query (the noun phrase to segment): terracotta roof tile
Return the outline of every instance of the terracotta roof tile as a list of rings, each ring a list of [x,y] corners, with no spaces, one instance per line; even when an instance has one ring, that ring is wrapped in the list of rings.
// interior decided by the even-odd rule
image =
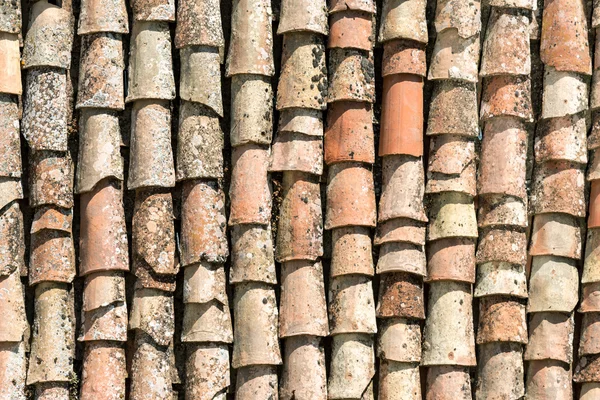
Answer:
[[[403,272],[382,273],[381,277],[376,312],[378,318],[396,318],[425,319],[425,298],[423,288],[423,280],[419,276]]]
[[[181,99],[202,104],[207,106],[216,112],[219,116],[223,117],[223,110],[221,88],[220,56],[217,50],[211,47],[194,46],[182,48],[180,52],[181,66],[181,72],[179,86],[180,95]]]
[[[527,218],[527,205],[524,199],[509,196],[497,195],[487,195],[478,197],[478,226],[481,228],[501,225],[505,226],[526,227],[528,223]]]
[[[479,323],[477,331],[477,344],[500,342],[509,342],[522,344],[526,344],[528,340],[527,329],[527,322],[525,308],[525,304],[513,298],[505,296],[488,296],[480,299],[479,306]]]
[[[256,281],[271,284],[277,284],[271,229],[270,223],[267,227],[256,225],[235,225],[231,227],[231,265],[229,279],[230,284],[235,284],[247,281]]]
[[[22,166],[20,142],[19,121],[19,106],[15,97],[7,94],[0,94],[0,151],[4,155],[0,161],[0,176],[5,177],[21,177],[22,173]]]
[[[332,279],[329,286],[329,308],[328,313],[329,319],[330,335],[335,335],[353,333],[368,333],[372,334],[377,332],[375,313],[373,305],[375,304],[372,285],[369,277],[357,275],[343,275]]]
[[[555,68],[559,71],[568,71],[591,75],[591,61],[588,43],[587,27],[584,2],[580,0],[573,1],[557,0],[546,0],[544,3],[540,53],[542,61],[547,65]]]
[[[4,294],[0,300],[1,309],[0,330],[0,342],[21,342],[24,338],[29,327],[25,310],[25,304],[24,289],[19,276],[19,271],[15,270],[7,276],[0,277],[0,288]]]
[[[545,163],[536,165],[534,173],[533,185],[531,199],[531,205],[532,209],[535,214],[546,213],[563,213],[584,218],[586,214],[585,192],[584,187],[585,181],[584,172],[580,165],[568,162],[560,161],[550,161]],[[565,193],[565,191],[571,194],[567,197],[558,195],[561,193]]]
[[[281,3],[281,9],[279,19],[279,26],[276,34],[281,34],[295,32],[312,32],[327,35],[328,31],[327,20],[327,11],[326,0],[310,1],[312,0],[283,0]]]
[[[385,77],[389,75],[400,74],[413,74],[425,77],[427,72],[425,50],[423,44],[409,40],[404,40],[400,39],[386,42],[383,46],[384,51],[382,61],[382,76]]]
[[[134,21],[175,21],[175,4],[174,0],[156,0],[152,1],[148,0],[132,0],[131,5]]]
[[[370,233],[370,229],[366,227],[350,226],[332,230],[331,247],[331,255],[330,274],[332,278],[343,275],[354,274],[361,274],[371,276],[374,274],[374,268]]]
[[[584,165],[588,162],[587,153],[587,129],[586,118],[580,114],[545,120],[539,122],[534,144],[535,158],[535,163],[541,163],[552,160],[559,160],[570,161]]]
[[[514,343],[507,343],[498,342],[479,345],[478,376],[476,390],[476,396],[486,397],[487,396],[502,396],[518,398],[525,396],[525,390],[523,378],[524,372],[521,345]]]
[[[408,39],[417,41],[423,43],[427,43],[428,37],[426,15],[426,0],[385,0],[383,7],[378,40],[380,42],[384,42],[396,39]]]
[[[129,31],[127,11],[125,1],[121,0],[100,1],[96,0],[82,0],[80,7],[80,11],[78,23],[77,34],[82,36],[88,34],[104,32],[121,33],[128,33]]]
[[[109,271],[90,275],[85,278],[84,283],[82,307],[82,311],[90,311],[113,304],[122,303],[126,302],[125,293],[125,281],[124,274],[119,271]]]
[[[432,366],[427,369],[426,388],[426,393],[430,398],[445,397],[460,399],[465,399],[472,398],[470,377],[468,368],[457,366],[449,366],[442,365],[438,366]]]
[[[21,2],[3,2],[0,6],[0,12],[3,16],[0,20],[0,32],[3,32],[16,34],[20,32],[22,27],[22,17]]]
[[[329,13],[333,14],[337,12],[349,10],[363,11],[372,13],[376,13],[376,6],[374,0],[329,0]]]
[[[84,364],[81,385],[81,397],[86,398],[90,397],[101,396],[107,393],[114,393],[125,398],[125,377],[127,376],[126,365],[126,358],[124,349],[118,345],[99,342],[93,342],[86,345],[83,357]]]
[[[477,103],[477,94],[475,85],[471,83],[459,82],[444,80],[435,84],[430,104],[427,128],[427,135],[452,134],[475,137],[479,135],[478,114],[476,105]]]
[[[578,311],[581,313],[600,312],[600,283],[596,282],[584,284],[582,286],[581,302]]]
[[[8,204],[18,199],[23,199],[23,191],[20,179],[8,178],[0,178],[0,207],[4,207]]]
[[[219,48],[224,47],[224,38],[221,23],[220,2],[213,0],[192,1],[184,0],[178,3],[177,14],[177,21],[174,44],[176,48],[183,48],[189,46],[207,46]],[[169,15],[165,14],[165,18],[171,21],[175,19],[174,12],[169,9]]]
[[[419,221],[409,218],[396,218],[378,224],[374,239],[374,245],[379,245],[391,242],[401,242],[410,243],[418,245],[425,245],[425,236],[426,226],[424,222]]]
[[[377,355],[381,360],[392,361],[407,363],[419,363],[421,359],[421,329],[418,321],[401,318],[389,318],[381,321],[381,331],[377,341]],[[381,372],[381,364],[380,366],[380,374]],[[402,340],[397,339],[402,338]]]
[[[480,48],[480,41],[479,34],[466,38],[459,37],[457,29],[448,29],[438,33],[430,62],[430,66],[428,75],[428,79],[433,80],[447,80],[451,79],[469,82],[478,82],[478,64]]]
[[[344,101],[330,103],[327,114],[327,126],[324,139],[325,150],[324,157],[327,164],[349,161],[355,161],[373,164],[375,160],[375,143],[372,120],[373,122],[373,117],[371,105],[367,103]]]
[[[575,372],[573,380],[578,383],[585,382],[598,382],[600,379],[600,355],[597,354],[593,356],[583,356],[580,360]]]
[[[576,114],[588,108],[588,83],[584,76],[571,72],[564,72],[558,71],[551,67],[546,66],[544,72],[544,88],[542,102],[542,113],[541,118],[553,118]]]
[[[24,227],[23,217],[18,202],[14,202],[2,210],[0,217],[0,245],[0,277],[9,275],[16,271],[26,267],[24,259],[25,250]]]
[[[505,116],[513,116],[528,122],[533,121],[533,114],[531,98],[531,82],[528,76],[497,75],[491,76],[484,80],[481,103],[481,113],[480,117],[484,121],[494,117]]]
[[[327,48],[335,48],[358,49],[368,51],[372,49],[375,39],[375,34],[373,24],[374,21],[372,13],[361,11],[349,11],[338,12],[331,15],[330,20],[330,29]]]
[[[13,343],[15,342],[7,342],[5,343],[0,343],[0,364],[2,367],[3,372],[2,379],[2,385],[0,385],[0,395],[6,396],[17,395],[25,393],[26,369],[26,358],[25,348],[26,344],[23,342]]]
[[[449,238],[435,241],[428,243],[427,250],[427,275],[425,279],[426,282],[443,281],[447,280],[463,282],[474,283],[475,279],[476,262],[475,257],[475,242],[473,239],[461,238]]]
[[[364,394],[372,397],[372,380],[375,373],[374,345],[373,340],[370,335],[364,334],[341,334],[333,336],[332,343],[332,353],[331,369],[329,373],[327,392],[328,398],[335,399],[360,398]]]
[[[236,315],[234,331],[234,344],[232,366],[236,368],[257,364],[270,365],[278,365],[282,363],[278,339],[278,314],[274,288],[261,283],[242,283],[235,286],[234,309],[234,315]]]
[[[119,341],[123,342],[127,340],[127,308],[126,303],[122,302],[82,313],[81,326],[81,331],[77,341]]]
[[[526,374],[526,390],[528,396],[562,398],[567,399],[573,396],[572,386],[571,382],[572,378],[571,369],[559,361],[544,360],[532,361],[528,363]]]
[[[76,275],[75,264],[75,254],[73,246],[73,239],[71,233],[69,233],[46,229],[31,235],[31,248],[30,261],[29,282],[30,286],[45,281],[70,283]]]
[[[439,0],[436,8],[435,23],[435,28],[438,33],[448,29],[456,29],[460,37],[467,38],[475,35],[481,31],[481,2],[478,0],[471,2],[466,2],[458,0]]]
[[[425,252],[423,246],[419,246],[408,243],[398,242],[389,242],[382,245],[380,249],[377,265],[377,273],[380,274],[398,272],[407,272],[422,276],[426,276],[426,261]]]
[[[430,241],[455,237],[473,238],[477,237],[477,226],[474,206],[471,197],[463,193],[453,192],[445,192],[436,196],[432,201],[429,210],[429,223],[427,236],[427,240]]]
[[[229,135],[232,147],[250,143],[268,145],[271,143],[273,134],[273,90],[269,78],[253,75],[233,75],[231,82],[231,128]]]
[[[173,297],[169,293],[155,289],[141,288],[136,288],[133,299],[129,317],[129,330],[137,330],[149,336],[154,341],[153,345],[168,346],[172,339],[174,330],[174,310]]]
[[[168,357],[164,348],[155,345],[150,337],[142,332],[137,332],[135,338],[133,355],[131,357],[131,375],[130,396],[132,400],[143,399],[143,396],[151,396],[167,398],[172,394],[171,374]],[[153,385],[148,385],[147,382],[153,382]]]
[[[589,211],[587,223],[587,228],[596,228],[600,227],[600,181],[593,181],[591,184],[591,188],[589,200]]]
[[[547,312],[560,312],[569,313],[573,311],[578,301],[578,272],[576,262],[572,259],[549,256],[539,256],[533,258],[529,280],[529,295],[528,312],[532,313]]]
[[[581,257],[581,251],[582,243],[580,222],[576,217],[566,214],[549,213],[536,215],[533,220],[533,227],[529,252],[531,256],[550,255],[578,259]]]
[[[282,263],[281,282],[281,290],[279,310],[280,314],[279,323],[279,337],[284,338],[301,335],[306,336],[327,336],[329,331],[327,313],[327,305],[325,297],[325,287],[323,279],[323,268],[320,262],[300,260]]]
[[[20,56],[19,47],[19,39],[17,34],[1,32],[0,35],[0,47],[1,51],[0,64],[0,68],[4,72],[0,78],[0,92],[19,95],[22,93]]]
[[[321,111],[307,108],[290,108],[280,110],[278,132],[292,132],[301,133],[310,136],[323,136],[323,117]]]
[[[329,85],[327,93],[327,102],[345,101],[375,102],[375,79],[373,53],[350,49],[342,49],[334,48],[329,51],[328,56]]]
[[[497,295],[508,295],[520,298],[527,298],[527,283],[525,269],[524,265],[515,264],[511,264],[504,262],[491,262],[478,265],[477,270],[477,277],[474,292],[474,297],[481,297]]]
[[[193,396],[212,396],[209,398],[214,398],[226,391],[230,383],[229,351],[227,345],[219,344],[187,344],[190,354],[186,359],[186,374],[187,378],[185,384],[186,392]]]
[[[278,387],[278,382],[277,367],[269,365],[253,365],[238,369],[236,381],[236,395],[245,399],[253,398],[254,396],[265,397],[269,396],[273,391],[273,389]]]
[[[321,175],[323,171],[323,141],[321,137],[309,136],[297,133],[279,133],[276,137],[273,143],[269,171],[299,171],[316,175]]]
[[[574,323],[573,316],[554,312],[537,312],[532,314],[529,326],[530,330],[529,340],[524,355],[524,359],[528,361],[535,360],[555,360],[570,364],[573,359],[573,343],[569,338],[573,336],[574,332]]]
[[[183,300],[184,304],[193,303],[207,303],[213,300],[216,300],[224,305],[228,304],[226,289],[226,282],[225,271],[223,265],[219,264],[205,262],[202,262],[185,267],[184,271]]]
[[[217,300],[212,300],[205,303],[187,303],[184,309],[183,323],[181,341],[185,343],[198,342],[210,342],[231,343],[233,339],[232,327],[232,323],[228,304],[223,304]]]
[[[587,313],[583,315],[580,345],[578,351],[579,356],[587,355],[600,354],[600,349],[598,343],[598,338],[600,326],[600,314],[596,313]]]
[[[582,283],[600,282],[600,230],[593,228],[587,230],[587,236],[584,259],[583,274],[581,279]]]

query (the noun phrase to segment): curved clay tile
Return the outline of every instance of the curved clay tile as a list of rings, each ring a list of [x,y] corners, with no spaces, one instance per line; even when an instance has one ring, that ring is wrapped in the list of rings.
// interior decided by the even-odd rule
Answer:
[[[491,76],[484,80],[482,93],[480,118],[484,121],[494,117],[503,116],[513,116],[527,122],[533,121],[533,114],[531,98],[531,82],[529,76],[496,75],[498,76]]]
[[[530,331],[528,343],[524,355],[524,359],[528,361],[535,360],[554,360],[563,362],[569,364],[573,361],[573,346],[572,339],[574,332],[574,324],[573,315],[564,314],[555,312],[536,312],[531,315],[529,327]]]
[[[281,270],[281,291],[279,307],[280,316],[279,321],[279,338],[285,338],[302,335],[311,336],[327,336],[329,332],[327,314],[327,305],[325,297],[325,287],[323,279],[323,268],[320,262],[300,260],[282,263]]]
[[[396,74],[411,74],[426,77],[427,72],[425,48],[423,44],[413,41],[400,39],[387,42],[383,44],[382,73],[383,77]]]
[[[119,270],[127,271],[129,266],[127,232],[123,207],[122,192],[121,184],[105,180],[92,191],[81,196],[80,205],[80,242],[79,257],[80,261],[79,270],[80,276],[99,271]]]
[[[273,143],[269,171],[294,171],[303,172],[315,175],[321,175],[323,172],[323,143],[322,138],[295,133],[279,133],[276,137]]]
[[[600,396],[600,383],[592,382],[588,382],[590,383],[583,383],[581,389],[580,396],[580,400],[592,400],[596,398],[598,396]]]
[[[68,127],[70,120],[69,102],[67,92],[67,75],[65,71],[54,68],[34,68],[26,75],[26,90],[28,94],[25,98],[23,112],[22,130],[24,136],[32,150],[44,150],[67,151]]]
[[[18,95],[22,94],[21,73],[19,39],[18,34],[0,32],[0,69],[3,73],[0,77],[0,92],[5,93]],[[10,2],[5,4],[11,4]]]
[[[229,308],[229,304],[223,304],[216,300],[205,303],[187,303],[184,309],[183,323],[181,341],[185,343],[198,342],[214,342],[231,343],[233,339],[232,325]]]
[[[333,229],[331,233],[331,253],[330,276],[333,278],[339,276],[351,274],[357,274],[373,276],[374,272],[374,267],[372,253],[372,248],[369,228],[357,226],[350,226],[348,227]]]
[[[350,10],[357,11],[369,12],[374,14],[376,11],[376,6],[374,0],[329,0],[329,13],[332,14],[337,12]]]
[[[173,205],[170,191],[157,189],[137,190],[135,205],[132,220],[132,247],[134,254],[146,262],[156,273],[169,274],[177,274],[178,266],[175,260],[175,235],[173,221]]]
[[[181,99],[206,105],[216,112],[219,116],[223,117],[223,110],[221,88],[221,76],[219,54],[216,48],[200,46],[184,47],[180,52],[181,65],[181,69],[179,90]]]
[[[232,148],[233,147],[251,143],[266,145],[271,144],[273,133],[273,91],[270,78],[256,75],[233,75],[231,82],[231,125],[229,135]]]
[[[4,208],[8,204],[15,200],[24,198],[23,191],[20,179],[10,178],[0,178],[0,208]]]
[[[201,343],[199,344],[188,344],[189,353],[185,364],[186,374],[185,389],[187,393],[195,398],[202,399],[221,399],[221,395],[225,393],[230,384],[229,352],[227,345],[219,344],[211,344]]]
[[[0,277],[0,289],[4,295],[0,299],[1,312],[0,327],[0,342],[21,342],[29,331],[29,326],[25,312],[24,293],[24,289],[20,280],[19,271],[16,270],[7,276]]]
[[[478,82],[478,65],[480,49],[480,39],[478,34],[465,39],[460,37],[456,29],[448,29],[438,34],[435,44],[430,62],[430,66],[428,74],[428,79],[433,80],[446,80],[450,79],[471,82]]]
[[[52,205],[65,208],[69,208],[73,207],[73,163],[69,154],[64,155],[56,152],[41,151],[30,154],[29,177],[29,205],[32,207],[38,207],[44,205]]]
[[[376,208],[373,175],[370,169],[366,168],[358,163],[341,163],[330,166],[328,171],[327,202],[325,221],[325,229],[329,229],[347,226],[369,226],[374,227],[376,224]]]
[[[544,87],[542,101],[542,111],[541,118],[555,118],[575,114],[588,109],[588,86],[587,79],[579,74],[571,72],[563,72],[559,71],[547,65],[544,69]]]
[[[427,314],[424,327],[423,344],[422,365],[428,366],[439,365],[470,366],[476,365],[475,354],[475,341],[473,328],[472,299],[470,284],[466,283],[449,281],[432,282],[428,285],[430,290]],[[460,303],[461,307],[456,306]]]
[[[526,312],[524,303],[513,298],[505,296],[489,296],[480,298],[479,305],[479,322],[477,332],[477,344],[491,343],[496,342],[510,342],[524,344],[528,342]]]
[[[92,191],[100,181],[106,178],[114,178],[120,181],[124,180],[123,159],[120,151],[121,135],[118,115],[114,112],[95,109],[85,109],[80,112],[79,129],[79,147],[78,160],[75,181],[75,191],[80,194]]]
[[[330,371],[328,382],[327,393],[329,399],[361,399],[363,395],[367,398],[372,398],[372,381],[375,371],[374,343],[370,335],[364,334],[342,334],[333,336],[332,343],[332,359],[330,363],[332,367]]]
[[[224,134],[221,128],[218,115],[212,110],[201,104],[182,100],[179,112],[179,124],[176,157],[176,164],[175,171],[177,180],[204,178],[223,178],[223,160]]]
[[[587,230],[587,234],[584,261],[583,272],[581,282],[584,283],[600,282],[600,230],[592,228]]]
[[[91,0],[82,0],[80,7],[80,11],[78,23],[77,34],[82,36],[95,33],[107,32],[120,33],[128,33],[129,31],[126,5],[124,0],[111,0],[107,1]]]
[[[487,195],[478,197],[478,226],[481,228],[498,225],[520,227],[527,227],[528,223],[527,216],[527,205],[525,199],[508,196],[496,195]]]
[[[421,277],[413,274],[401,272],[383,273],[381,277],[376,312],[377,318],[396,318],[425,319],[425,301],[423,285],[423,281]]]
[[[310,136],[323,136],[323,120],[322,111],[302,108],[289,108],[280,111],[279,115],[278,128],[278,132],[292,132],[301,133]],[[329,107],[329,109],[333,109],[333,107]]]
[[[534,141],[535,163],[541,163],[552,160],[559,161],[570,161],[584,165],[588,162],[587,139],[587,127],[585,115],[577,114],[564,117],[545,120],[539,122]]]
[[[30,233],[36,233],[45,229],[55,230],[68,233],[72,232],[72,209],[57,209],[50,206],[41,206],[35,210],[35,212],[31,226]],[[16,209],[13,208],[14,219],[18,218],[18,206]],[[14,221],[10,221],[13,224],[19,225],[21,223]]]
[[[583,316],[583,320],[581,330],[581,338],[578,353],[580,356],[600,353],[600,350],[598,341],[600,325],[600,314],[596,313],[585,313]]]
[[[590,161],[587,168],[586,179],[588,181],[594,181],[600,179],[600,153],[595,150],[590,152]]]
[[[273,56],[272,11],[270,1],[261,0],[257,1],[245,0],[238,0],[233,2],[233,8],[231,18],[231,39],[226,64],[226,76],[234,76],[240,74],[253,74],[271,76],[275,73]]]
[[[368,12],[360,11],[349,11],[340,12],[332,14],[330,18],[330,29],[327,48],[360,49],[358,50],[370,51],[373,47],[375,38],[373,24],[373,14]]]
[[[377,265],[377,274],[396,272],[406,272],[422,276],[426,276],[426,258],[423,246],[416,246],[410,243],[394,242],[382,244],[380,250]]]
[[[383,6],[381,21],[378,37],[378,41],[382,43],[390,40],[399,39],[408,39],[423,43],[427,43],[428,39],[426,16],[426,0],[385,0]]]
[[[475,240],[466,238],[449,238],[435,241],[428,243],[427,250],[427,275],[424,280],[427,282],[442,281],[447,280],[463,282],[474,283],[475,279],[476,262],[475,255]]]
[[[83,36],[81,42],[81,50],[79,80],[76,108],[100,108],[124,110],[124,93],[123,78],[124,62],[121,36],[110,33],[95,34]]]
[[[461,173],[466,168],[473,163],[476,157],[475,142],[469,138],[451,135],[439,135],[431,138],[430,143],[430,150],[427,173],[438,173],[448,175],[456,175]]]
[[[227,222],[225,214],[225,196],[217,182],[210,182],[190,180],[184,182],[181,204],[181,260],[183,267],[202,260],[210,262],[224,262],[229,254],[226,231]]]
[[[277,34],[282,34],[296,32],[311,32],[324,35],[328,34],[327,11],[326,0],[282,0],[279,18],[279,25],[277,30]]]
[[[430,105],[427,127],[427,135],[452,134],[476,137],[479,135],[479,126],[477,108],[477,93],[475,84],[464,82],[459,82],[448,80],[445,80],[435,83]]]
[[[0,366],[3,372],[1,378],[3,383],[0,386],[0,395],[9,398],[12,396],[17,396],[17,398],[25,398],[26,364],[26,357],[25,348],[26,344],[23,342],[16,343],[8,342],[6,343],[0,343]]]
[[[44,230],[31,235],[31,249],[29,275],[29,284],[34,285],[38,283],[47,281],[56,282],[71,283],[76,274],[75,265],[75,252],[73,246],[73,239],[71,234],[54,230]]]
[[[585,3],[581,0],[545,0],[544,5],[540,52],[541,60],[545,65],[556,68],[557,71],[568,71],[587,75],[591,75],[592,70],[588,37],[587,18],[585,12]]]
[[[529,75],[531,71],[531,61],[529,48],[530,44],[529,31],[529,20],[528,15],[518,11],[506,10],[494,8],[491,13],[481,56],[481,65],[480,76],[507,75]]]
[[[513,196],[523,199],[527,196],[526,190],[527,132],[523,122],[511,117],[493,118],[486,123],[485,131],[483,136],[478,184],[478,195],[485,195],[496,194]]]
[[[220,2],[217,0],[204,0],[198,1],[184,0],[178,2],[177,15],[177,21],[175,33],[175,47],[179,49],[189,46],[206,46],[218,48],[223,48],[225,43],[223,33],[221,21]],[[174,20],[174,14],[169,20]]]
[[[269,151],[257,145],[250,144],[232,148],[232,167],[231,181],[229,189],[230,205],[229,225],[248,224],[256,224],[265,225],[269,223],[271,216],[271,198],[272,190],[268,177]]]
[[[17,178],[22,176],[22,167],[20,141],[19,118],[19,107],[15,97],[11,95],[2,93],[0,96],[0,153],[4,155],[0,161],[0,176],[5,177],[12,177]]]
[[[551,213],[536,215],[533,220],[533,227],[529,252],[530,256],[549,255],[578,259],[581,257],[582,244],[581,229],[582,227],[578,218],[567,214]]]
[[[145,22],[164,21],[166,22],[175,20],[175,4],[174,0],[156,0],[152,1],[148,0],[131,0],[131,4],[134,22],[140,21]]]
[[[478,265],[477,272],[476,283],[474,293],[474,297],[481,297],[497,295],[508,295],[520,298],[527,298],[527,285],[525,269],[522,265],[511,264],[503,262],[491,262]]]
[[[23,216],[18,203],[16,201],[5,207],[0,215],[0,251],[0,277],[10,275],[16,270],[20,270],[25,267],[24,254],[25,256],[25,250],[24,227]]]
[[[495,396],[500,396],[506,398],[521,398],[525,395],[524,378],[524,371],[522,356],[522,345],[517,343],[508,343],[497,342],[480,345],[478,348],[478,372],[476,390],[476,394],[477,398],[489,398]],[[511,381],[511,385],[506,383]]]
[[[324,368],[321,367],[325,365],[325,353],[319,337],[305,336],[294,336],[286,339],[284,350],[283,373],[282,371],[279,393],[279,398],[283,400],[290,400],[296,397],[318,400],[327,400],[327,383]]]
[[[83,359],[84,366],[81,378],[81,387],[80,398],[83,400],[90,400],[109,393],[125,398],[125,377],[127,376],[125,351],[120,345],[110,344],[99,342],[86,343]]]
[[[266,227],[258,225],[235,225],[231,227],[231,263],[229,275],[229,283],[234,284],[251,281],[263,282],[269,284],[277,284],[271,228],[270,222]]]
[[[325,58],[325,47],[323,43],[323,38],[318,35],[310,33],[299,33],[292,35],[285,35],[283,39],[281,70],[278,85],[276,106],[277,110],[289,108],[306,108],[321,110],[326,108],[327,86],[327,70]]]
[[[236,284],[234,298],[234,313],[235,317],[232,366],[236,368],[258,364],[267,365],[278,365],[282,363],[278,338],[278,313],[274,289],[269,285],[252,282]]]
[[[71,65],[71,53],[73,42],[74,30],[73,32],[72,15],[67,10],[43,0],[35,3],[31,9],[30,23],[24,43],[22,58],[22,64],[24,69],[35,67],[56,67],[64,69],[69,69]]]
[[[129,190],[148,187],[175,187],[175,176],[173,156],[171,145],[171,115],[168,101],[143,100],[145,101],[136,101],[133,105],[131,120],[131,134],[129,174],[127,184]]]
[[[481,31],[481,4],[480,0],[471,1],[453,0],[438,0],[435,11],[435,28],[438,34],[447,29],[456,29],[460,37],[464,38],[468,38],[477,34]]]
[[[169,100],[175,98],[175,86],[172,61],[170,33],[167,22],[149,22],[135,21],[131,35],[129,64],[128,71],[128,89],[126,103],[142,99],[160,99]]]
[[[405,154],[419,157],[423,155],[423,78],[410,74],[394,74],[383,78],[383,86],[380,139],[379,144],[379,156],[385,156],[395,154]]]
[[[426,388],[428,399],[444,398],[461,399],[467,400],[472,398],[471,389],[471,381],[468,368],[453,366],[432,366],[427,369]]]
[[[257,398],[255,397],[266,398],[278,388],[278,380],[277,367],[270,365],[252,365],[238,369],[236,379],[236,389],[235,387],[236,397],[240,400],[249,400]]]
[[[444,192],[433,198],[429,212],[429,221],[427,236],[428,241],[454,237],[477,238],[477,226],[474,205],[471,196],[457,192]]]
[[[142,400],[146,397],[157,398],[169,398],[172,394],[171,372],[168,357],[166,350],[158,346],[152,342],[152,338],[143,332],[136,332],[135,337],[133,354],[131,357],[130,377],[131,381],[130,390],[130,398],[133,400]],[[152,381],[152,385],[147,384]]]
[[[382,222],[396,218],[409,218],[423,222],[427,222],[427,217],[423,206],[424,188],[424,177],[422,159],[409,156],[404,156],[388,156],[383,158],[382,163],[382,173],[383,177],[382,182],[383,190],[381,196],[379,205],[378,222]]]
[[[152,346],[168,346],[172,340],[174,331],[174,310],[173,298],[171,294],[160,290],[144,288],[136,288],[133,299],[129,317],[129,330],[137,330],[136,335],[142,333],[149,336],[150,339],[156,343]],[[167,353],[163,351],[160,353]]]
[[[542,360],[540,361],[532,361],[528,363],[526,374],[527,379],[526,384],[526,392],[528,397],[539,398],[570,399],[573,397],[572,387],[572,376],[570,367],[566,367],[561,361]]]
[[[369,102],[371,103],[375,101],[375,76],[373,56],[372,52],[367,53],[359,50],[334,48],[330,50],[328,54],[329,72],[329,86],[327,92],[327,103],[346,100],[348,101]]]
[[[84,283],[82,307],[82,311],[90,311],[113,304],[126,301],[125,294],[125,279],[122,272],[116,271],[109,271],[90,275],[86,277]]]
[[[579,288],[578,281],[579,277],[576,262],[572,259],[549,256],[540,256],[538,257],[533,257],[529,281],[529,300],[527,309],[529,313],[550,312],[556,312],[571,313],[575,308],[578,301]]]
[[[225,271],[222,264],[218,264],[205,262],[201,262],[184,268],[183,300],[184,304],[191,303],[206,303],[216,299],[222,304],[228,304],[226,289],[226,280]]]
[[[398,394],[399,398],[410,400],[417,400],[422,398],[420,380],[420,376],[418,364],[409,364],[381,359],[379,365],[379,398],[392,398]]]
[[[589,200],[589,211],[587,223],[587,228],[595,228],[600,227],[600,181],[593,181],[591,184],[591,190]]]
[[[493,228],[484,230],[480,235],[477,250],[477,263],[481,264],[489,262],[505,262],[513,264],[519,264],[524,266],[526,263],[527,245],[527,241],[525,232],[507,229],[504,227],[495,227]]]
[[[20,2],[3,2],[0,6],[0,14],[2,14],[2,18],[0,20],[0,32],[10,33],[17,34],[21,32],[22,24],[22,13],[21,6]],[[371,0],[362,0],[367,3],[372,3]]]
[[[534,214],[549,213],[563,213],[575,216],[582,217],[586,217],[585,184],[584,170],[581,165],[562,161],[550,161],[545,163],[537,165],[534,171],[531,200],[531,207]],[[569,193],[569,196],[560,196],[564,193]]]
[[[116,341],[123,342],[127,341],[127,305],[123,302],[113,304],[87,312],[82,312],[81,327],[81,332],[78,341]]]
[[[466,168],[458,174],[454,175],[448,175],[432,172],[428,174],[428,180],[425,189],[425,193],[429,194],[447,192],[458,192],[468,194],[474,197],[477,193],[476,188],[476,164],[474,160],[473,162],[468,164]]]
[[[381,320],[380,334],[377,339],[377,355],[382,360],[409,363],[419,363],[421,359],[421,329],[418,321],[401,318],[391,318]],[[401,336],[403,340],[396,340]]]
[[[153,267],[149,263],[138,257],[133,260],[132,272],[136,277],[136,283],[137,287],[140,287],[159,290],[167,292],[174,292],[176,284],[176,276],[173,274],[165,274],[157,273]]]
[[[373,243],[375,246],[390,242],[400,242],[411,243],[417,245],[425,245],[425,235],[426,227],[425,223],[408,218],[396,218],[378,224]]]
[[[72,364],[75,350],[74,326],[75,322],[72,312],[73,308],[73,298],[65,283],[43,282],[35,286],[35,304],[33,328],[34,332],[30,355],[36,362],[28,364],[27,383],[29,385],[47,382],[69,382],[73,373],[73,368]]]
[[[330,335],[335,335],[353,333],[366,333],[373,334],[377,331],[375,311],[373,305],[375,304],[371,278],[367,276],[355,275],[338,276],[332,279],[329,285],[329,313],[328,311],[329,321]]]
[[[367,103],[344,101],[330,103],[327,114],[327,127],[325,131],[324,140],[325,151],[324,155],[325,161],[328,165],[339,162],[354,161],[373,164],[375,160],[375,143],[373,127],[373,117],[371,105]]]
[[[276,259],[280,262],[303,259],[308,260],[314,260],[323,255],[323,226],[319,179],[313,175],[296,172],[285,172],[283,176],[283,200],[280,207],[279,223],[277,232]]]
[[[489,0],[489,5],[493,7],[506,8],[514,8],[530,10],[537,10],[537,0]]]

